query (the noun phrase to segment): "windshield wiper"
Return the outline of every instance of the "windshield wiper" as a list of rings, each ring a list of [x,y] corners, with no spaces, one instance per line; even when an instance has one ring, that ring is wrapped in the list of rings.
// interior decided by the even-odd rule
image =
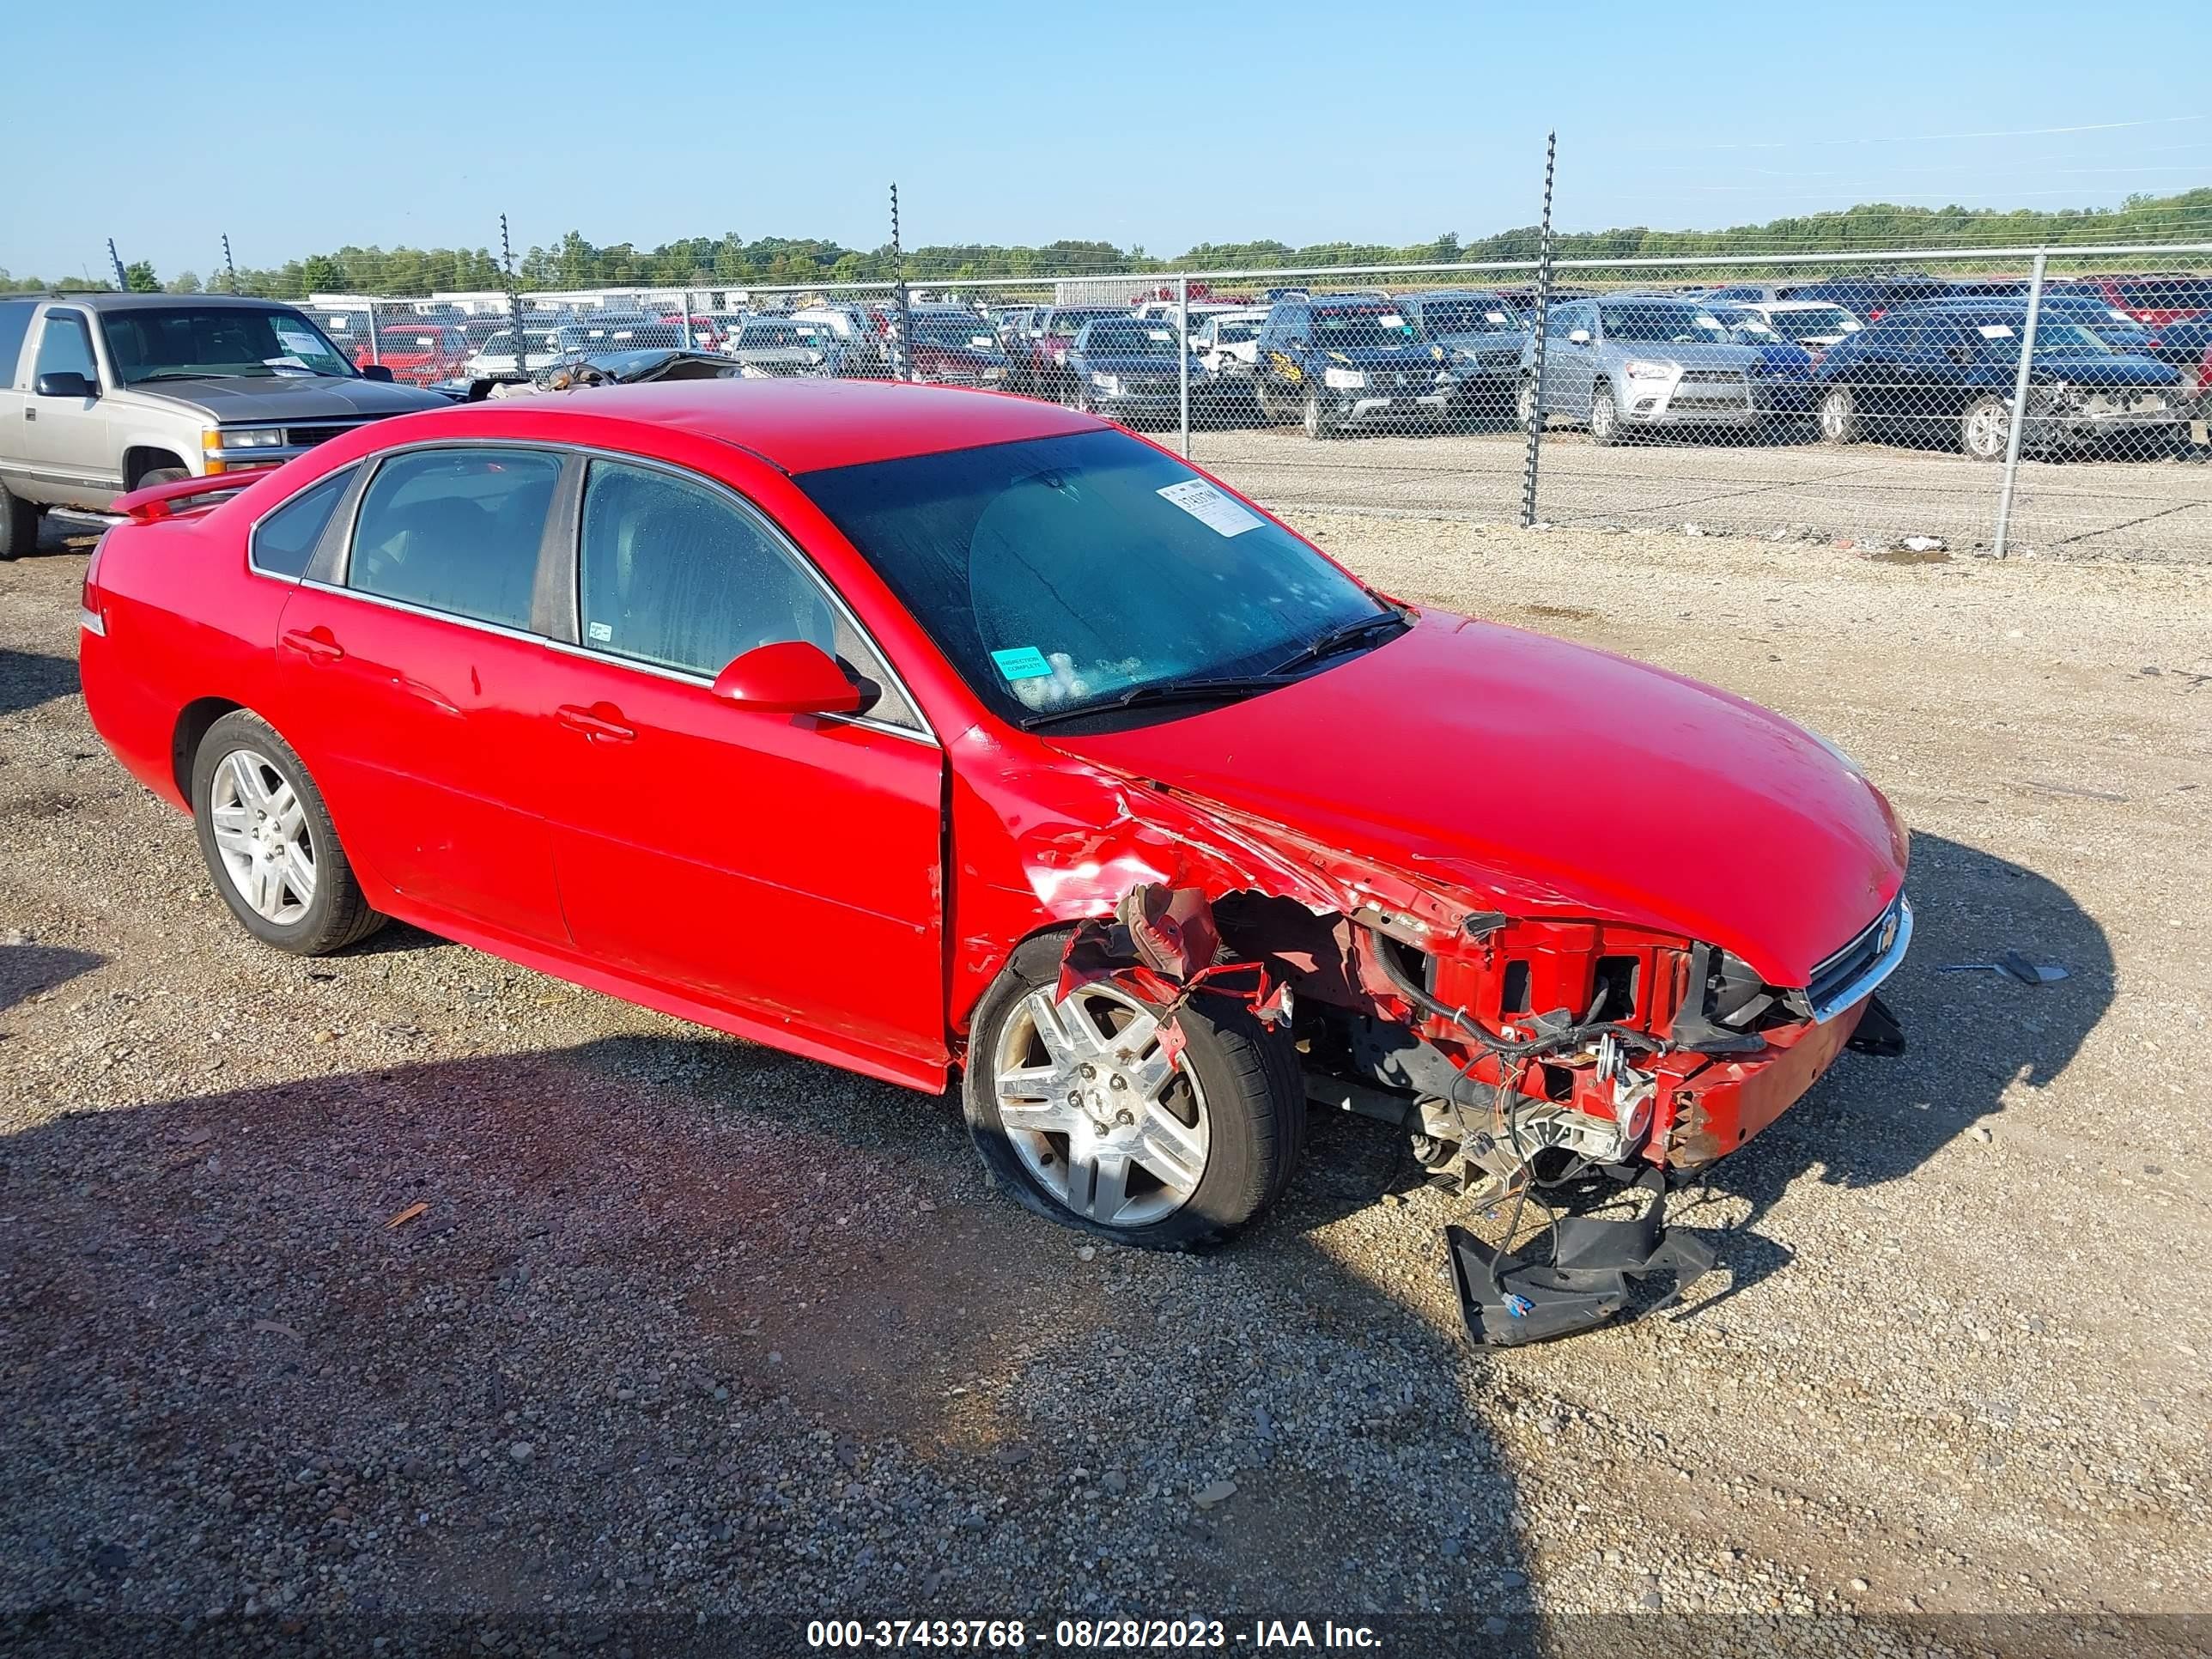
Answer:
[[[1310,641],[1269,671],[1270,675],[1278,677],[1355,647],[1384,629],[1401,629],[1410,626],[1404,617],[1395,610],[1341,624]]]
[[[1275,690],[1286,683],[1280,676],[1273,675],[1224,677],[1144,684],[1103,700],[1066,709],[1048,710],[1021,721],[1024,730],[1033,730],[1056,722],[1143,704],[1188,701],[1226,701]]]

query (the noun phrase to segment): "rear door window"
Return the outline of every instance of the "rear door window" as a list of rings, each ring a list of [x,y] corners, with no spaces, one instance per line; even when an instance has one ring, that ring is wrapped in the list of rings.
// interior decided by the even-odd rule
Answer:
[[[35,308],[33,301],[0,301],[0,390],[14,386],[21,351]]]
[[[362,496],[348,562],[347,586],[360,592],[440,612],[516,629],[529,628],[540,545],[561,465],[556,457],[538,451],[486,447],[410,451],[381,465]]]

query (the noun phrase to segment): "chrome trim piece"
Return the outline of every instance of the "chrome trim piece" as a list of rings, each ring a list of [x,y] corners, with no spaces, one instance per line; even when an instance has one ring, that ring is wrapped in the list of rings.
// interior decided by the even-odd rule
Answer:
[[[1887,948],[1853,978],[1811,1006],[1811,1018],[1816,1024],[1824,1024],[1853,1007],[1878,988],[1900,965],[1909,948],[1913,929],[1913,913],[1909,902],[1901,893],[1893,906],[1836,956],[1845,955],[1871,932],[1885,926],[1894,914],[1896,932]]]

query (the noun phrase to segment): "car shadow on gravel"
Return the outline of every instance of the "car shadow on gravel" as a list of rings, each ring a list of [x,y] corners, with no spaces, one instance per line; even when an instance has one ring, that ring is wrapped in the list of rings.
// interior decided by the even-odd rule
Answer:
[[[106,959],[97,954],[71,948],[27,942],[17,944],[0,944],[0,1012],[102,966]]]
[[[78,667],[74,659],[58,658],[40,653],[0,649],[0,717],[28,710],[76,693],[79,688]]]
[[[1516,1485],[1485,1428],[1501,1392],[1488,1367],[1319,1233],[1348,1221],[1371,1188],[1323,1183],[1236,1248],[1198,1255],[1127,1251],[1042,1224],[987,1187],[950,1104],[673,1024],[529,1053],[359,1066],[65,1116],[0,1139],[0,1240],[15,1364],[1,1370],[0,1613],[86,1606],[183,1617],[246,1599],[306,1622],[428,1609],[533,1619],[546,1607],[628,1617],[650,1607],[767,1613],[1358,1616],[1426,1607],[1476,1622],[1529,1610]],[[293,1068],[344,1063],[344,1036],[285,1057]]]
[[[1801,1103],[1713,1172],[1708,1186],[1677,1199],[1670,1220],[1707,1227],[1723,1212],[1733,1217],[1719,1243],[1730,1279],[1726,1288],[1694,1304],[1691,1313],[1722,1302],[1789,1264],[1791,1252],[1755,1229],[1798,1179],[1813,1172],[1822,1183],[1859,1189],[1911,1179],[1961,1137],[2002,1134],[2008,1115],[2063,1133],[2064,1126],[2043,1124],[2034,1096],[2064,1071],[2112,1004],[2117,989],[2113,954],[2102,927],[2059,884],[2028,868],[1945,837],[1914,833],[1908,885],[1917,922],[1911,955],[1881,994],[1906,1030],[1908,1053],[1896,1060],[1847,1054]],[[2008,951],[2066,969],[2066,979],[2034,987],[1990,970],[1942,971],[1948,965],[1993,963]]]

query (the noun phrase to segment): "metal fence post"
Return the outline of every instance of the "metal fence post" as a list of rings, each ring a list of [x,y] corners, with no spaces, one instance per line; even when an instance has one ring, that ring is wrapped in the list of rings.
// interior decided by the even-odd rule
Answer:
[[[368,300],[366,307],[368,318],[370,357],[371,364],[380,364],[380,343],[379,339],[375,300],[372,297]]]
[[[1188,314],[1188,277],[1180,274],[1177,277],[1177,330],[1179,346],[1179,411],[1181,453],[1187,461],[1191,455],[1191,441]]]
[[[689,289],[681,289],[678,293],[681,342],[683,349],[689,351],[694,344],[690,309],[690,294]]]
[[[527,379],[526,346],[519,288],[515,274],[507,215],[503,211],[500,216],[502,256],[506,278],[509,328],[513,341],[517,374]]]
[[[1556,131],[1547,135],[1547,158],[1540,239],[1540,259],[1535,313],[1533,329],[1533,368],[1534,392],[1530,401],[1521,518],[1522,528],[1532,527],[1536,522],[1540,444],[1543,425],[1542,387],[1546,354],[1546,333],[1553,263],[1552,208],[1556,149]]]
[[[1992,552],[1995,557],[2007,556],[2009,525],[2027,416],[2032,357],[2037,336],[2047,260],[2047,250],[2040,250],[2035,254],[2031,276],[2026,319],[2014,380],[2012,410]]]

